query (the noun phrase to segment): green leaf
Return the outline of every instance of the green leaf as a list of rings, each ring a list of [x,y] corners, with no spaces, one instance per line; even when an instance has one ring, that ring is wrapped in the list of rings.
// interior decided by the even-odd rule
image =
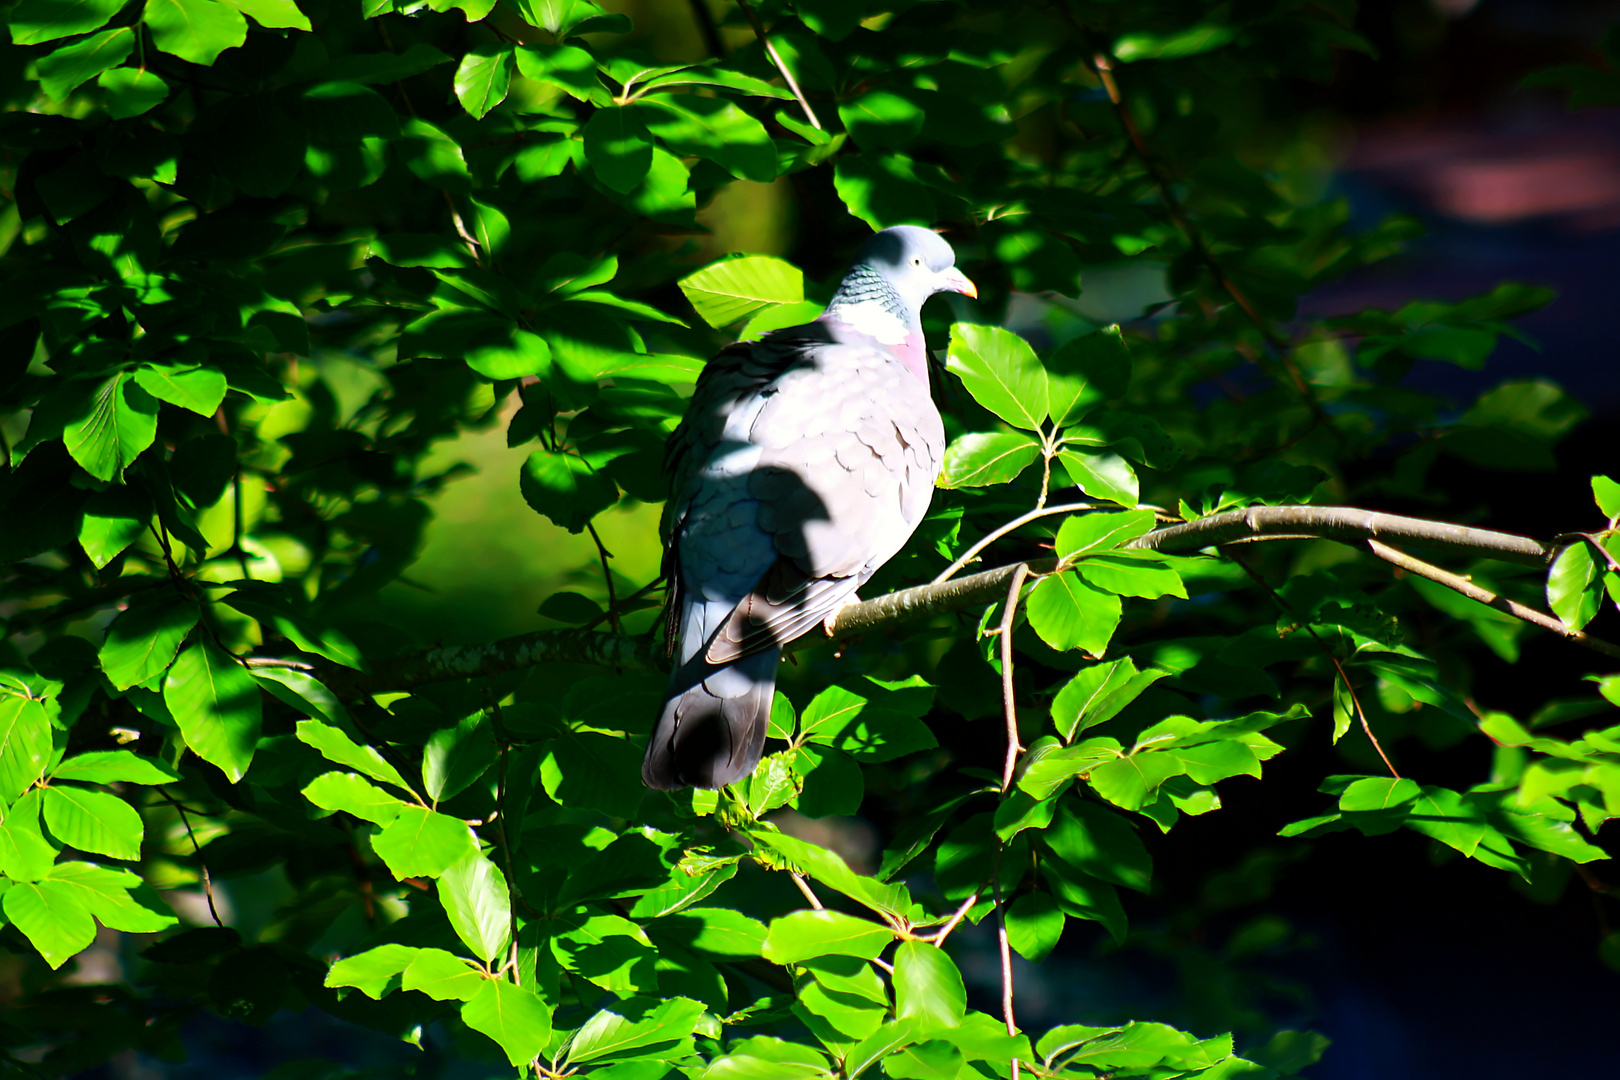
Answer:
[[[386,825],[395,820],[402,809],[409,805],[375,787],[356,774],[333,771],[317,777],[304,787],[302,794],[314,805],[328,810],[343,811],[379,825]]]
[[[511,916],[508,886],[504,876],[488,857],[476,853],[466,857],[443,872],[438,881],[438,896],[456,934],[476,956],[490,964],[503,953],[510,939]]]
[[[155,48],[204,67],[212,65],[222,51],[244,44],[247,34],[247,22],[238,8],[214,0],[147,0],[142,19],[151,32]]]
[[[647,176],[652,164],[653,144],[639,108],[634,106],[612,106],[596,110],[581,130],[586,155],[598,179],[612,190],[626,195],[638,187]]]
[[[1001,328],[959,322],[952,325],[947,365],[979,403],[1012,426],[1038,432],[1046,416],[1048,406],[1046,373],[1032,348],[1017,334]]]
[[[15,801],[0,822],[0,873],[15,881],[36,881],[48,875],[60,850],[46,839],[40,827],[42,792],[36,788]]]
[[[309,20],[299,9],[293,0],[221,0],[244,14],[253,18],[260,26],[268,28],[296,29],[308,32],[312,29]]]
[[[487,42],[476,45],[463,55],[455,75],[454,92],[464,108],[476,119],[481,119],[507,96],[514,67],[513,47],[503,42]]]
[[[1019,432],[970,432],[954,440],[946,450],[938,483],[941,488],[952,489],[994,485],[1010,482],[1041,456],[1041,443],[1035,436]]]
[[[7,20],[13,45],[34,45],[96,30],[107,23],[124,5],[125,0],[22,0],[8,14]]]
[[[1113,886],[1091,877],[1059,861],[1044,859],[1040,862],[1043,872],[1053,887],[1057,904],[1068,916],[1102,923],[1116,942],[1123,941],[1126,933],[1126,917]]]
[[[709,159],[739,178],[764,183],[774,181],[778,172],[776,148],[763,125],[728,99],[691,95],[662,96],[642,100],[640,108],[648,130],[657,137],[675,154]]]
[[[888,91],[879,90],[868,92],[840,103],[838,110],[839,116],[850,136],[862,150],[879,151],[900,148],[915,139],[923,127],[924,111],[920,106],[907,98]]]
[[[440,729],[431,735],[423,752],[423,777],[425,790],[434,803],[454,797],[483,775],[496,760],[498,753],[490,723],[480,712],[466,718],[454,727]]]
[[[1179,574],[1168,566],[1156,554],[1144,552],[1103,555],[1084,559],[1075,566],[1075,571],[1090,584],[1117,595],[1154,599],[1169,595],[1186,600],[1187,594]]]
[[[1117,454],[1079,451],[1065,445],[1059,451],[1057,457],[1072,482],[1089,496],[1114,502],[1126,507],[1135,507],[1139,500],[1139,482],[1135,471],[1125,459]]]
[[[458,862],[477,852],[476,840],[464,821],[417,806],[405,806],[396,819],[372,838],[372,848],[388,867],[396,879],[419,877],[437,877]]]
[[[713,86],[737,91],[753,96],[792,101],[794,96],[791,91],[739,72],[706,64],[689,67],[652,78],[639,84],[639,90],[644,94],[650,91],[680,86]]]
[[[1580,630],[1596,616],[1601,607],[1602,595],[1601,578],[1604,564],[1600,556],[1594,557],[1592,546],[1586,540],[1580,540],[1564,548],[1554,561],[1547,578],[1546,593],[1550,609],[1571,629]]]
[[[868,1067],[914,1041],[919,1025],[917,1020],[910,1018],[900,1018],[883,1026],[852,1049],[844,1062],[844,1073],[850,1080],[854,1080]]]
[[[1032,963],[1039,964],[1047,958],[1060,940],[1067,918],[1054,899],[1046,893],[1032,892],[1018,897],[1009,906],[1006,913],[1006,925],[1009,946]]]
[[[698,315],[712,327],[723,328],[768,307],[804,302],[803,273],[795,266],[774,256],[744,255],[720,260],[680,280],[679,285]]]
[[[689,907],[664,917],[653,924],[658,933],[672,937],[687,948],[722,956],[760,956],[766,936],[766,925],[731,908]]]
[[[1126,512],[1092,512],[1066,517],[1056,537],[1055,550],[1059,557],[1066,560],[1078,556],[1117,549],[1139,536],[1152,531],[1156,522],[1154,513],[1150,509]]]
[[[1118,326],[1112,325],[1089,335],[1074,339],[1054,351],[1046,361],[1049,415],[1055,426],[1060,428],[1076,422],[1104,401],[1123,397],[1128,388],[1131,374],[1131,359]]]
[[[357,744],[338,728],[326,723],[312,719],[298,722],[295,730],[296,738],[315,749],[328,760],[355,770],[375,780],[392,784],[408,793],[411,789],[393,765],[388,762],[376,748]]]
[[[84,82],[122,63],[135,48],[135,33],[133,28],[126,26],[102,31],[68,46],[60,47],[37,61],[37,71],[41,87],[49,98],[58,102],[63,101]]]
[[[212,417],[223,401],[227,388],[226,375],[211,367],[179,364],[167,365],[150,363],[141,366],[134,373],[135,382],[153,397],[206,417]]]
[[[814,33],[831,40],[842,40],[852,32],[865,14],[866,4],[863,0],[799,0],[795,7],[801,19]]]
[[[79,530],[79,543],[97,569],[103,568],[145,532],[151,519],[151,504],[136,492],[124,487],[115,487],[91,496],[85,503],[84,514]]]
[[[1052,825],[1041,834],[1041,840],[1065,863],[1093,877],[1143,892],[1149,891],[1152,874],[1151,860],[1141,840],[1123,817],[1092,801],[1065,799]]]
[[[1231,26],[1205,22],[1168,34],[1141,32],[1130,33],[1117,38],[1111,50],[1119,60],[1128,63],[1145,59],[1169,59],[1195,55],[1221,47],[1234,39],[1236,32]]]
[[[794,963],[817,956],[846,955],[869,959],[877,956],[894,938],[893,931],[878,923],[833,911],[796,911],[770,922],[762,953],[766,960],[779,964]]]
[[[607,92],[598,76],[596,62],[591,53],[582,48],[564,44],[527,43],[518,47],[516,55],[518,68],[526,77],[551,83],[580,101],[603,103],[607,102]]]
[[[89,946],[94,939],[96,930],[95,921],[68,884],[47,879],[36,882],[13,882],[0,899],[0,905],[7,919],[17,927],[53,969],[59,969],[69,959]]]
[[[489,1037],[501,1046],[513,1068],[523,1068],[545,1048],[551,1036],[551,1010],[543,1000],[529,989],[517,986],[503,979],[493,979],[485,982],[476,995],[461,1006],[460,1015],[468,1027]]]
[[[547,742],[541,765],[541,781],[548,795],[565,806],[598,810],[613,817],[632,818],[637,812],[645,791],[639,781],[641,751],[624,739],[595,732],[578,732],[569,730]]]
[[[567,1060],[570,1067],[587,1063],[639,1057],[636,1051],[685,1040],[692,1034],[706,1008],[701,1002],[682,997],[672,997],[654,1004],[646,999],[632,999],[613,1008],[599,1010],[578,1030],[568,1048]],[[630,1019],[638,1013],[638,1005],[646,1010],[638,1019]]]
[[[1071,571],[1044,577],[1035,584],[1026,601],[1026,611],[1030,626],[1047,644],[1061,651],[1079,649],[1094,656],[1101,656],[1119,623],[1122,610],[1119,597],[1093,587]]]
[[[569,532],[581,533],[592,518],[618,501],[619,489],[607,473],[596,471],[582,458],[574,454],[541,449],[531,453],[524,464],[520,480],[520,490],[529,506]]]
[[[139,860],[144,827],[139,813],[125,801],[113,794],[70,785],[53,785],[45,789],[43,800],[44,819],[52,834],[67,846],[124,860]]]
[[[1338,807],[1341,811],[1352,812],[1383,811],[1407,806],[1415,802],[1421,795],[1421,788],[1413,780],[1402,778],[1368,777],[1356,780],[1343,790],[1339,798]]]
[[[415,955],[404,972],[401,988],[408,991],[419,991],[438,1001],[452,1000],[469,1001],[479,993],[487,978],[473,962],[437,948],[414,949]]]
[[[837,157],[834,175],[835,190],[850,212],[876,230],[902,224],[926,225],[934,221],[937,211],[930,189],[918,180],[912,162],[898,153],[868,154],[846,154]]]
[[[966,1007],[966,991],[960,971],[945,952],[934,945],[916,941],[905,941],[898,946],[894,959],[895,1010],[897,1018],[911,1018],[917,1021],[917,1032],[924,1033],[940,1028],[953,1028],[962,1021]]]
[[[161,597],[138,598],[109,625],[98,656],[103,671],[114,687],[122,691],[162,673],[170,665],[184,640],[199,619],[199,610],[193,601]]]
[[[1592,476],[1591,484],[1596,504],[1601,513],[1611,521],[1620,518],[1620,483],[1607,476]]]
[[[134,933],[151,933],[168,929],[178,924],[178,918],[165,909],[153,890],[143,885],[142,879],[135,873],[107,868],[83,861],[68,861],[56,865],[50,872],[49,881],[65,887],[92,916],[109,928]],[[145,897],[137,898],[136,892],[144,893]]]
[[[50,718],[42,701],[26,697],[6,695],[0,697],[0,803],[13,803],[39,779],[50,759],[53,749]]]
[[[158,403],[126,372],[119,372],[102,383],[95,393],[90,414],[63,427],[63,441],[72,457],[90,474],[101,480],[122,482],[123,472],[155,439],[158,414]]]
[[[424,950],[396,943],[381,945],[361,953],[340,959],[328,970],[323,983],[326,987],[355,987],[371,999],[380,999],[391,989],[394,982]]]
[[[195,642],[179,655],[164,681],[163,698],[180,728],[187,746],[204,760],[220,768],[233,784],[240,780],[251,763],[258,742],[262,720],[262,701],[258,684],[237,659],[206,638]]]
[[[872,678],[850,686],[834,685],[821,692],[805,709],[799,721],[801,740],[833,746],[864,762],[884,762],[938,744],[922,718],[933,700],[933,689],[925,684],[886,688]]]
[[[1166,670],[1151,668],[1144,672],[1138,672],[1130,656],[1084,668],[1072,678],[1054,698],[1050,711],[1056,728],[1066,741],[1071,740],[1079,733],[1111,719],[1156,681],[1169,675]]]

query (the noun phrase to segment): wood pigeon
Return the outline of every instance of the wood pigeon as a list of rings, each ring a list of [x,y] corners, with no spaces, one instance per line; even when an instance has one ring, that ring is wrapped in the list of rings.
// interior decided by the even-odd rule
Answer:
[[[909,538],[927,512],[946,443],[941,418],[931,398],[920,309],[929,296],[945,290],[977,296],[977,289],[954,265],[954,251],[935,231],[901,225],[878,233],[864,246],[824,313],[812,322],[725,347],[705,368],[666,455],[673,486],[665,523],[669,637],[679,656],[643,763],[642,780],[653,789],[718,788],[751,773],[761,757],[783,645],[828,621]]]

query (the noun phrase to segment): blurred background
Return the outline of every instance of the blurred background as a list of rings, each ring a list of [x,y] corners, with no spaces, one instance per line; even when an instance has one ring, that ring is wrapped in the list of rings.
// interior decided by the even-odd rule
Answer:
[[[1432,865],[1431,844],[1410,832],[1371,840],[1350,834],[1250,848],[1285,822],[1317,812],[1316,778],[1346,769],[1321,745],[1270,763],[1266,787],[1239,778],[1222,787],[1226,807],[1151,840],[1158,872],[1154,897],[1131,899],[1132,941],[1118,949],[1092,924],[1073,924],[1050,962],[1018,970],[1020,1024],[1031,1030],[1081,1017],[1095,1022],[1132,1015],[1184,1024],[1203,1034],[1291,1025],[1331,1037],[1333,1049],[1304,1075],[1323,1080],[1434,1080],[1616,1075],[1616,1064],[1579,1033],[1612,1030],[1620,1003],[1620,960],[1597,949],[1619,906],[1578,880],[1512,884],[1507,875],[1461,859]],[[1521,88],[1526,73],[1562,63],[1597,63],[1600,33],[1620,20],[1620,2],[1592,0],[1362,0],[1356,27],[1378,47],[1377,59],[1342,51],[1330,79],[1296,88],[1314,112],[1303,154],[1320,161],[1325,192],[1346,196],[1365,226],[1395,211],[1415,215],[1427,230],[1400,255],[1305,298],[1305,313],[1328,315],[1480,293],[1507,279],[1556,288],[1554,304],[1516,324],[1538,344],[1506,343],[1478,373],[1440,364],[1419,365],[1414,380],[1462,405],[1505,378],[1544,377],[1564,385],[1593,415],[1560,448],[1562,468],[1507,487],[1457,462],[1438,465],[1435,482],[1489,508],[1483,525],[1550,536],[1590,517],[1589,474],[1620,475],[1620,350],[1614,331],[1620,275],[1620,108],[1567,111],[1559,94]],[[425,643],[485,640],[558,624],[536,614],[540,600],[561,588],[603,598],[590,538],[569,535],[527,509],[516,483],[527,450],[505,447],[505,419],[438,448],[434,471],[465,462],[474,472],[444,486],[409,584],[393,585],[367,614]],[[325,1054],[389,1071],[433,1071],[417,1050],[325,1020],[282,1016],[264,1030],[199,1020],[187,1065],[141,1064],[119,1075],[227,1080],[239,1076],[316,1077],[295,1059]],[[823,239],[824,223],[798,220],[790,182],[736,184],[700,217],[714,234],[698,243],[706,256],[741,251],[797,256],[801,240]],[[657,575],[657,508],[627,503],[598,519],[622,595]],[[604,0],[634,18],[636,45],[660,57],[689,58],[703,53],[686,0]],[[1097,321],[1138,318],[1166,297],[1154,275],[1097,268],[1083,275],[1079,310]],[[1511,709],[1521,680],[1578,675],[1587,659],[1546,636],[1528,639],[1521,660],[1478,672],[1478,692]],[[959,934],[973,993],[989,1008],[997,990],[993,938],[983,929]],[[1472,761],[1454,751],[1412,763],[1440,782],[1473,783],[1490,770],[1487,747]],[[839,842],[855,863],[874,854],[872,829],[846,821]],[[1597,863],[1596,876],[1620,890],[1620,873]]]

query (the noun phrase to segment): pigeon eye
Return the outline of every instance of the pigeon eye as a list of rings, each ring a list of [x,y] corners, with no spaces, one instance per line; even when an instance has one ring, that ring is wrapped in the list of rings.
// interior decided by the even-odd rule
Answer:
[[[920,257],[914,257],[912,261],[914,266],[921,266],[921,261]]]

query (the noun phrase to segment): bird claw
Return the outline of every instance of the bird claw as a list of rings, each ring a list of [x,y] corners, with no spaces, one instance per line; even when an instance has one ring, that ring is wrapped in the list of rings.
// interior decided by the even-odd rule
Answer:
[[[858,596],[852,596],[852,598],[846,601],[827,615],[822,622],[822,627],[827,637],[831,638],[835,636],[835,627],[838,617],[845,608],[856,605],[861,602]]]

